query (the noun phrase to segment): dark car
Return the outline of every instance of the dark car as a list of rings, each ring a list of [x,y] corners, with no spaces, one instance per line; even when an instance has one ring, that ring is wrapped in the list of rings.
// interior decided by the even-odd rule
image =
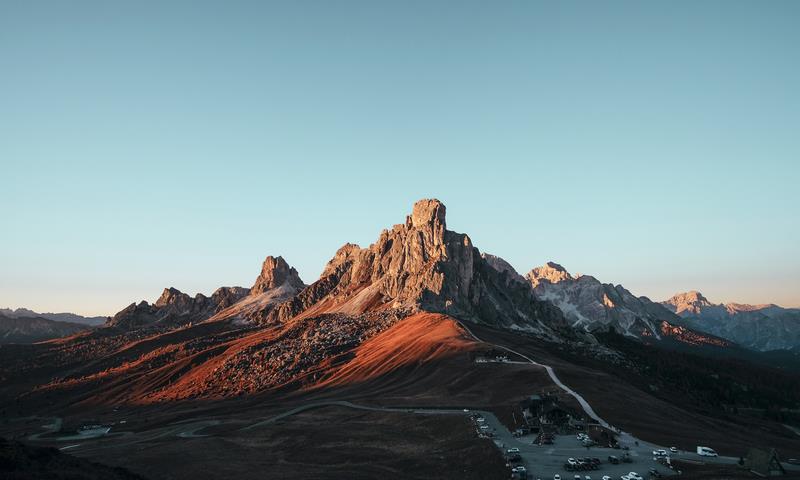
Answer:
[[[619,464],[620,462],[619,458],[615,456],[609,456],[608,458],[608,462],[612,464]]]

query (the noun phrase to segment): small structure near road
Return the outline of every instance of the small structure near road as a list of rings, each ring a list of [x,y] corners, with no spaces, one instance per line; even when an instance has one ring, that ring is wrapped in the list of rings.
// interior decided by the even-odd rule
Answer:
[[[765,477],[770,476],[778,476],[787,474],[784,468],[781,464],[776,450],[772,449],[769,451],[759,449],[751,448],[744,460],[744,467],[753,473],[757,475]]]

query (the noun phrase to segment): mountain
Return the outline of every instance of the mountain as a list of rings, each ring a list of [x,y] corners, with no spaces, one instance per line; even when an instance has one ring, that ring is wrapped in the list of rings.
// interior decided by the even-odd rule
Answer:
[[[800,347],[800,309],[784,308],[773,304],[753,305],[733,303],[721,304],[714,304],[699,292],[691,291],[677,294],[661,304],[681,317],[691,327],[729,340],[751,349],[763,351]]]
[[[92,326],[99,326],[106,322],[107,318],[102,316],[91,317],[87,317],[71,313],[40,313],[24,308],[11,309],[7,308],[0,308],[0,314],[10,318],[27,317],[29,318],[34,317],[43,318],[55,321],[82,324]]]
[[[58,321],[49,320],[45,318],[20,316],[10,317],[0,313],[0,343],[33,343],[68,336],[89,329],[87,325]]]
[[[538,300],[527,285],[517,281],[507,272],[496,270],[473,245],[468,235],[446,230],[446,208],[439,200],[426,199],[417,202],[404,223],[383,231],[375,243],[365,248],[352,244],[343,245],[328,263],[319,279],[292,299],[260,318],[267,322],[283,321],[301,314],[305,316],[326,313],[357,315],[372,311],[395,310],[412,312],[423,311],[446,314],[460,319],[534,332],[555,338],[555,330],[567,326],[560,312],[549,303]]]
[[[552,302],[561,309],[573,327],[584,329],[588,331],[603,329],[612,326],[621,333],[637,337],[652,336],[659,338],[664,330],[664,321],[670,324],[681,323],[680,318],[659,304],[651,301],[646,297],[637,297],[622,286],[604,283],[589,275],[572,275],[562,266],[551,261],[543,266],[532,269],[526,276],[538,298]]]

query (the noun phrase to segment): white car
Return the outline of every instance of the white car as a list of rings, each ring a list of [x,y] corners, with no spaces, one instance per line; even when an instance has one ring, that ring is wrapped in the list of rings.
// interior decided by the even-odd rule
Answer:
[[[568,464],[573,466],[577,464],[577,461],[573,458],[568,458],[567,462]]]
[[[518,448],[514,447],[516,448],[511,448],[507,449],[507,453],[512,454],[516,454],[520,453],[520,452],[519,448]]]
[[[561,478],[559,474],[555,474],[553,478],[553,480],[561,480]]]
[[[483,417],[479,417],[475,420],[479,423],[481,423],[485,422],[485,419]]]
[[[488,430],[490,427],[487,425],[481,425],[480,428],[482,430]]]
[[[586,479],[584,480],[591,480],[591,477],[588,475],[587,474],[584,478]]]
[[[635,472],[629,472],[628,475],[629,479],[632,480],[642,480],[644,479]]]
[[[522,472],[526,472],[526,468],[523,466],[518,466],[513,468],[510,470],[514,473]]]
[[[678,449],[677,448],[673,446],[674,447],[670,447],[670,452],[674,454],[678,453]]]
[[[611,480],[611,477],[607,475],[604,475],[602,478],[602,480]]]

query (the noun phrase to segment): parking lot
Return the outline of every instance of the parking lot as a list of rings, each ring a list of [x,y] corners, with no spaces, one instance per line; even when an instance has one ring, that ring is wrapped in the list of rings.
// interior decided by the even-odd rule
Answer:
[[[615,480],[619,480],[621,476],[630,472],[636,472],[644,478],[648,478],[650,469],[654,468],[664,476],[675,474],[671,470],[653,459],[652,450],[659,447],[647,444],[629,445],[629,451],[604,447],[586,447],[573,435],[555,435],[553,445],[533,445],[535,435],[516,437],[504,427],[494,415],[488,412],[480,412],[483,422],[476,422],[476,428],[484,433],[491,434],[497,446],[503,453],[512,448],[518,448],[521,459],[520,464],[526,467],[527,479],[553,479],[556,474],[563,480],[572,480],[577,474],[583,480],[588,476],[593,480],[600,480],[606,475]],[[586,457],[597,458],[601,461],[596,470],[568,471],[564,466],[571,457],[577,459]],[[625,453],[629,453],[632,463],[611,464],[608,460],[609,456],[621,457]],[[481,429],[481,425],[487,426]],[[685,452],[680,456],[686,456]]]

